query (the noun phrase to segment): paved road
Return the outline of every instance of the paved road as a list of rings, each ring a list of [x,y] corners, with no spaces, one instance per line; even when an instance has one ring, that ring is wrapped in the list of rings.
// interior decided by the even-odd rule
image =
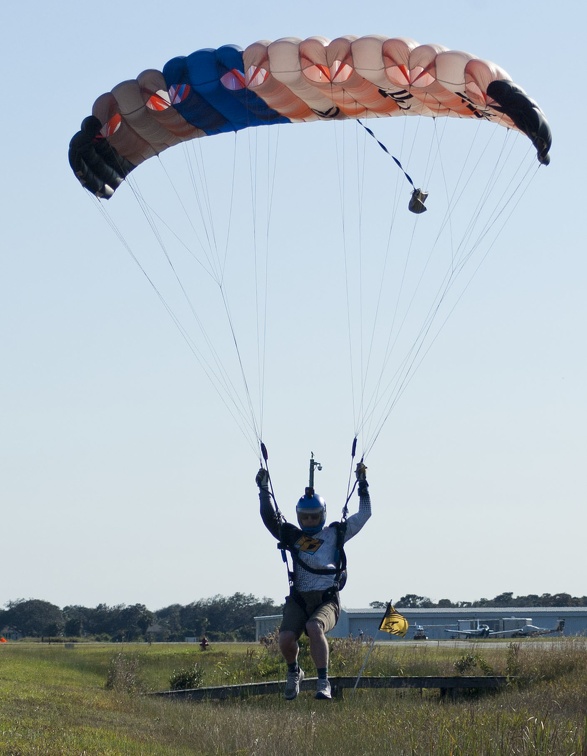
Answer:
[[[571,640],[575,643],[580,643],[583,647],[587,648],[587,638],[563,638],[550,640],[526,638],[494,640],[485,639],[471,640],[472,639],[462,640],[453,639],[447,640],[436,640],[416,641],[410,640],[402,641],[403,646],[408,645],[412,647],[447,647],[469,649],[478,648],[507,649],[510,643],[518,643],[523,645],[545,649],[552,649],[560,648],[561,644]],[[376,645],[388,645],[390,641],[376,641]]]

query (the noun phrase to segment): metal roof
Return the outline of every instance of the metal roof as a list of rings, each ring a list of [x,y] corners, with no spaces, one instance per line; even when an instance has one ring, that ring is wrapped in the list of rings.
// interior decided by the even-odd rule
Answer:
[[[558,615],[563,614],[587,614],[587,606],[577,607],[560,606],[556,607],[526,606],[486,607],[430,608],[413,608],[394,606],[399,613],[412,616],[427,615],[444,615],[469,617],[484,616],[498,614],[503,617],[508,616],[532,615],[537,613]],[[382,615],[386,608],[362,608],[358,609],[344,608],[341,610],[351,615],[368,617]]]

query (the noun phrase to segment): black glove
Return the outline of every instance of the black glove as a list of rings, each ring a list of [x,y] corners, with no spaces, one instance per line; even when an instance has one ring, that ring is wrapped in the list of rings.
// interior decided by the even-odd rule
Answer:
[[[357,481],[366,481],[366,474],[367,468],[362,461],[357,464],[355,472]]]
[[[367,468],[363,462],[357,463],[355,472],[358,483],[358,490],[359,496],[368,492],[369,485],[366,479],[366,474]]]
[[[269,488],[269,475],[267,470],[263,467],[259,469],[259,470],[256,476],[256,482],[257,486],[261,489],[268,490]]]

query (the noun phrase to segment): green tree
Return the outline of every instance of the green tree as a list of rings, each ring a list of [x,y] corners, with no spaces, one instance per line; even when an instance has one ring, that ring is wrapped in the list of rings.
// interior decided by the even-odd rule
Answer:
[[[142,604],[134,604],[136,605],[122,607],[118,613],[117,619],[118,633],[119,640],[133,641],[145,638],[147,629],[153,620],[154,614],[150,611]]]
[[[418,596],[414,594],[407,594],[400,599],[396,604],[397,607],[406,608],[430,608],[434,606],[433,602],[427,597]]]
[[[494,598],[491,602],[493,606],[498,607],[505,607],[513,605],[513,592],[504,592]]]
[[[280,607],[275,605],[271,599],[265,598],[260,600],[250,594],[236,593],[229,597],[217,595],[207,599],[201,599],[181,608],[174,606],[157,611],[155,615],[157,621],[175,623],[175,633],[190,636],[199,636],[205,633],[213,640],[255,640],[255,626],[254,617],[266,614],[274,614],[280,611]]]
[[[162,638],[171,641],[182,641],[186,635],[182,622],[182,610],[185,608],[179,604],[174,604],[155,612],[155,622],[163,628]]]
[[[19,599],[8,602],[4,618],[5,623],[13,627],[24,636],[36,637],[61,635],[64,628],[64,618],[61,609],[57,606],[46,601],[35,599]]]
[[[452,608],[455,606],[450,599],[443,598],[438,601],[437,606],[439,608]]]

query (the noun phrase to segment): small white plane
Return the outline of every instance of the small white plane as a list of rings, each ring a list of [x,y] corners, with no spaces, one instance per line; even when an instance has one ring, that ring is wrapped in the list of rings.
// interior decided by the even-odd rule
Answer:
[[[445,629],[445,632],[469,638],[528,637],[532,637],[563,632],[565,624],[565,619],[559,619],[555,628],[543,628],[529,624],[512,629],[500,631],[492,631],[488,625],[477,621],[475,628],[465,629]]]
[[[529,624],[523,626],[515,629],[500,631],[490,632],[490,636],[495,637],[533,637],[557,633],[563,633],[565,624],[565,619],[559,619],[556,626],[553,628],[543,628]]]
[[[489,626],[478,621],[477,621],[475,627],[466,629],[445,628],[445,632],[455,635],[462,636],[466,638],[485,638],[490,636],[491,632]]]

